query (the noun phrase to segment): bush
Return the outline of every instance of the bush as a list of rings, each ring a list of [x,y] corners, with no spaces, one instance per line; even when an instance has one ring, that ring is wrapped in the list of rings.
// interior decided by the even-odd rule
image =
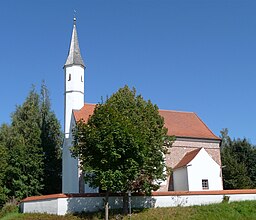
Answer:
[[[9,202],[8,202],[4,205],[0,211],[0,218],[1,218],[9,213],[13,213],[18,212],[19,208],[18,209],[17,201],[13,200]]]

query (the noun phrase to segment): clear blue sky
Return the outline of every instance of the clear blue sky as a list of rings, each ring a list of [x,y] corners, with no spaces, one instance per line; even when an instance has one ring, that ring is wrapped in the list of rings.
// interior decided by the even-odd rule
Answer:
[[[87,67],[85,74],[85,102],[96,103],[103,97],[109,96],[119,88],[125,85],[134,86],[145,99],[150,99],[162,109],[166,109],[196,112],[217,136],[222,128],[228,128],[232,137],[247,137],[252,143],[256,144],[256,98],[256,0],[250,0],[122,0],[23,0],[9,0],[0,2],[0,26],[1,30],[0,39],[1,50],[0,54],[1,80],[0,92],[1,100],[0,123],[10,122],[10,116],[17,104],[22,104],[32,85],[40,86],[42,80],[45,80],[51,95],[52,107],[63,125],[63,102],[64,74],[62,69],[67,56],[72,29],[73,9],[77,10],[77,28],[81,52]]]

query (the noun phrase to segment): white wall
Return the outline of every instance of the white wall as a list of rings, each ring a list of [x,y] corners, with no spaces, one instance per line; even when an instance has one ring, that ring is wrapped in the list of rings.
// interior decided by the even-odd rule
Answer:
[[[72,140],[70,139],[65,139],[64,141],[62,159],[62,192],[65,193],[79,193],[79,176],[78,163],[78,159],[71,157],[70,148]]]
[[[202,187],[202,179],[208,179],[209,186],[209,190],[222,190],[223,188],[222,184],[221,169],[219,165],[215,162],[205,150],[206,149],[202,148],[193,160],[189,163],[187,167],[188,179],[189,187],[189,191],[199,191],[203,190]]]
[[[204,194],[185,194],[171,195],[139,196],[133,196],[132,199],[132,204],[131,202],[133,208],[146,208],[167,207],[186,206],[201,205],[205,205],[215,203],[219,203],[223,201],[223,195],[229,196],[229,201],[256,200],[256,193],[240,194],[241,193],[233,194],[227,194],[223,191],[222,193],[220,190],[219,194],[214,193]],[[31,212],[55,214],[64,215],[68,213],[81,212],[93,212],[103,210],[103,203],[104,197],[100,196],[87,196],[85,197],[78,197],[62,198],[48,199],[35,201],[21,202],[21,211],[24,213],[31,213]],[[111,196],[109,199],[110,205],[110,209],[115,209],[122,208],[122,197],[118,196]]]
[[[65,67],[65,123],[64,127],[65,131],[65,137],[68,138],[69,136],[71,118],[73,109],[78,110],[82,108],[84,104],[84,69],[82,66],[76,65],[71,65],[73,66],[69,66]],[[71,80],[69,80],[69,75],[71,75]],[[82,76],[82,81],[81,79]]]
[[[187,191],[189,190],[188,181],[187,167],[181,167],[183,168],[179,168],[173,171],[173,179],[174,191]]]
[[[68,138],[64,138],[63,148],[62,155],[62,192],[65,193],[79,193],[79,174],[78,163],[78,159],[71,156],[70,147],[72,146],[72,142],[73,138],[72,137],[72,133],[71,134]],[[75,124],[75,120],[73,114],[72,116],[71,124],[70,128],[70,132],[72,132],[72,127],[73,128]]]
[[[73,109],[79,110],[83,107],[84,103],[84,67],[77,65],[73,65],[64,67],[65,73],[65,83],[64,81],[65,89],[65,95],[64,99],[65,103],[65,111],[64,130],[65,136],[63,145],[62,160],[62,193],[79,193],[79,176],[78,163],[78,159],[71,157],[70,148],[72,145],[72,129],[75,124],[74,117],[72,113]]]
[[[21,209],[23,213],[42,213],[55,214],[59,214],[58,211],[58,200],[60,199],[45,199],[47,200],[42,200],[26,202],[27,203],[21,203]],[[64,205],[67,206],[67,204]]]
[[[72,155],[70,151],[70,147],[74,144],[72,143],[73,139],[72,130],[74,127],[76,122],[75,121],[74,115],[72,114],[69,139],[68,137],[64,139],[62,155],[62,192],[65,193],[80,193],[79,190],[79,180],[80,176],[82,173],[79,167],[79,159],[77,158],[72,157]],[[100,189],[90,187],[89,184],[84,184],[84,193],[98,193]]]

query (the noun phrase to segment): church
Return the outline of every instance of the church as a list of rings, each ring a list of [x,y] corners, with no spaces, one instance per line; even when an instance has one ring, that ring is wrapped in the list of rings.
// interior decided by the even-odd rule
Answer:
[[[167,167],[171,167],[173,171],[166,181],[162,181],[159,192],[176,191],[194,191],[219,190],[223,190],[222,177],[222,170],[220,152],[221,139],[212,132],[196,113],[192,112],[186,112],[167,110],[159,110],[159,114],[164,118],[165,126],[168,130],[168,135],[175,136],[175,140],[165,157]],[[86,122],[94,110],[95,104],[84,103],[84,79],[85,65],[82,57],[80,51],[76,26],[76,19],[74,18],[73,28],[68,56],[64,66],[65,81],[64,96],[65,114],[64,127],[65,139],[64,137],[62,160],[62,193],[97,193],[98,189],[90,188],[84,181],[83,174],[79,168],[79,159],[72,157],[70,151],[72,144],[72,130],[78,121],[82,119]]]

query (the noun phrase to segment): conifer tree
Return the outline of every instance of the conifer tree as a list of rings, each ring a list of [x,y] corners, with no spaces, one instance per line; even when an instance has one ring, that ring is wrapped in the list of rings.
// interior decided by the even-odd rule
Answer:
[[[4,124],[3,124],[0,129],[0,207],[4,204],[7,198],[7,190],[5,186],[4,181],[7,175],[6,170],[8,166],[7,155],[8,157],[8,152],[3,141],[5,135],[4,132],[5,128],[8,128],[8,126]]]
[[[256,152],[254,146],[250,144],[248,140],[244,138],[245,139],[231,139],[228,135],[228,130],[224,128],[221,132],[222,142],[221,153],[221,157],[223,168],[222,173],[223,171],[223,177],[224,189],[235,189],[252,188],[256,186],[255,177],[256,179]]]
[[[44,178],[43,182],[44,184],[43,194],[47,194],[60,193],[61,191],[61,175],[62,169],[61,152],[61,148],[63,137],[60,124],[56,117],[55,113],[51,109],[51,105],[49,96],[49,92],[44,82],[43,81],[41,88],[41,103],[40,107],[41,111],[41,146],[43,150]]]
[[[40,135],[41,135],[40,123],[40,119],[39,96],[35,91],[34,87],[30,92],[24,103],[20,106],[18,106],[12,116],[12,120],[11,127],[9,133],[9,137],[7,141],[8,151],[8,166],[7,171],[6,186],[9,190],[9,197],[13,196],[16,198],[21,199],[28,196],[41,194],[40,193],[43,187],[42,179],[43,177],[43,161]]]
[[[28,196],[43,194],[59,193],[61,190],[61,154],[62,134],[60,124],[51,108],[48,90],[43,82],[41,89],[41,94],[39,95],[34,88],[30,91],[28,96],[23,104],[17,107],[15,112],[12,115],[12,121],[10,126],[3,124],[0,128],[0,205],[8,198],[22,199]]]

